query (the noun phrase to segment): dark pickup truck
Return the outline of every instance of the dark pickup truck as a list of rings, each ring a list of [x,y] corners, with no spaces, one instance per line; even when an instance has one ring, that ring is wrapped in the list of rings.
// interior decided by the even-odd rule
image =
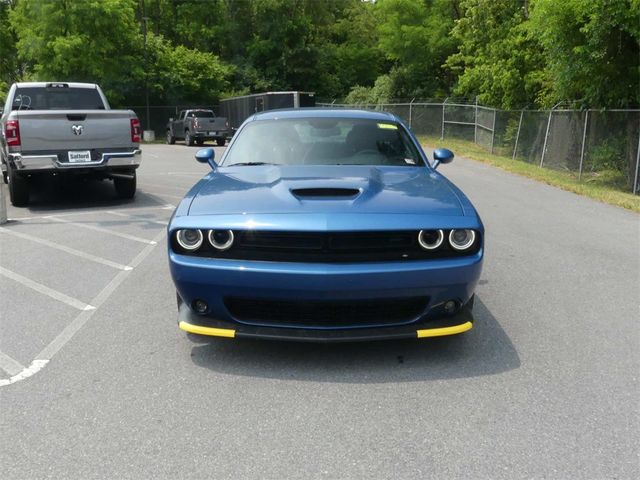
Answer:
[[[230,134],[228,120],[223,117],[216,117],[212,110],[198,109],[182,110],[177,119],[170,118],[166,130],[166,139],[168,144],[174,144],[176,140],[184,139],[186,145],[191,146],[195,144],[200,145],[209,140],[215,140],[218,146],[224,146],[227,138]]]

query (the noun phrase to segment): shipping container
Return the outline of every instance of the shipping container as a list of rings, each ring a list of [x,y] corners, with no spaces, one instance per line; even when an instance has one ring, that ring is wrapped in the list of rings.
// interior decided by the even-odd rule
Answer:
[[[287,108],[315,107],[315,94],[312,92],[308,92],[288,91],[290,92],[268,92],[230,98],[221,100],[219,110],[219,115],[227,118],[233,131],[237,130],[244,120],[255,113],[269,110]]]

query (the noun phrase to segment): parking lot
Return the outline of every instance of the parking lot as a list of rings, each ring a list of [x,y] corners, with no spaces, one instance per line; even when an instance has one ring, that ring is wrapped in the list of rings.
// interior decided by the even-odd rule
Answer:
[[[471,198],[483,218],[487,232],[485,268],[477,292],[474,329],[460,336],[413,341],[334,345],[315,345],[198,338],[177,330],[175,296],[167,265],[165,228],[175,206],[190,187],[210,169],[192,159],[196,149],[178,145],[144,145],[135,201],[118,201],[110,182],[52,186],[25,208],[8,207],[10,222],[0,227],[0,423],[0,477],[5,478],[459,478],[638,478],[640,335],[638,328],[640,283],[640,222],[635,214],[464,159],[439,168]]]

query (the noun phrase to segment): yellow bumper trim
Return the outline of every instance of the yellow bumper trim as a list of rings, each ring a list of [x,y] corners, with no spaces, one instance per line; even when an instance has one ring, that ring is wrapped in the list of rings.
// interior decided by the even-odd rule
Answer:
[[[452,335],[462,333],[471,329],[473,325],[472,326],[472,322],[467,322],[455,326],[438,328],[417,330],[416,332],[418,338],[434,337]]]
[[[187,323],[188,322],[181,321],[179,324],[179,328],[184,331],[191,333],[202,335],[222,337],[233,338],[235,337],[235,330],[231,329],[216,328],[200,326]]]

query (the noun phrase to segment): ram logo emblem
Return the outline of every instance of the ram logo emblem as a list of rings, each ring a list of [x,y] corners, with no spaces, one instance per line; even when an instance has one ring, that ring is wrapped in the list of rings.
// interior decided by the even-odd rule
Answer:
[[[72,125],[72,127],[71,128],[74,135],[81,135],[83,132],[83,126],[81,125]]]

